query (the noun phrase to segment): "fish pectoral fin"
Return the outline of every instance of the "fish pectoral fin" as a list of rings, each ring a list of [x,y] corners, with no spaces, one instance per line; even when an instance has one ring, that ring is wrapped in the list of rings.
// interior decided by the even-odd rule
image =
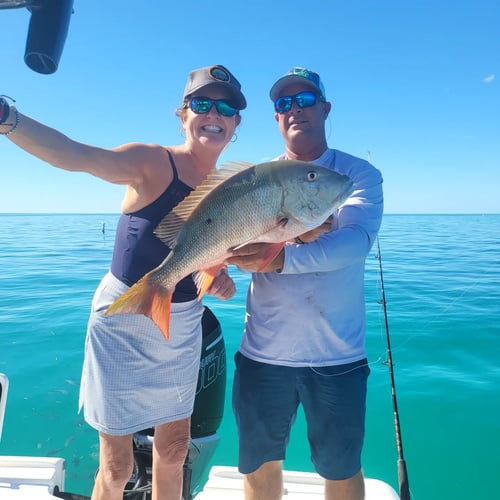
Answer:
[[[148,273],[110,305],[106,311],[105,315],[122,314],[142,314],[150,318],[157,326],[161,331],[167,341],[169,337],[170,306],[172,297],[172,292],[155,284],[151,279]]]
[[[224,264],[220,264],[197,272],[196,272],[194,276],[194,281],[197,287],[198,295],[198,300],[201,300],[203,296],[207,291],[209,289],[215,278],[215,277],[224,266]]]
[[[280,252],[284,246],[284,242],[279,243],[271,243],[266,246],[263,255],[264,260],[257,270],[259,272],[266,268],[276,257]]]

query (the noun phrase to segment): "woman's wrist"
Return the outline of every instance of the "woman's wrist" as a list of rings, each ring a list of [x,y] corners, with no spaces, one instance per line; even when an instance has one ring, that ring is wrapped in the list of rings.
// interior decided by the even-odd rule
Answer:
[[[4,97],[0,96],[0,125],[4,124],[8,121],[10,113],[10,106],[6,99]]]
[[[19,124],[19,113],[14,106],[8,106],[8,113],[4,114],[5,118],[0,124],[0,135],[9,135],[15,131]]]
[[[0,135],[8,135],[15,131],[19,123],[19,114],[16,108],[10,105],[6,98],[10,99],[13,103],[15,100],[9,97],[4,95],[0,95]]]

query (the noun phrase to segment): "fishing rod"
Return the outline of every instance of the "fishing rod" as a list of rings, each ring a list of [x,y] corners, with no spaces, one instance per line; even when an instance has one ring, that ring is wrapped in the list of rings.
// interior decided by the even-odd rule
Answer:
[[[377,236],[377,247],[378,251],[377,258],[379,262],[379,266],[381,286],[381,299],[379,301],[383,306],[386,336],[386,343],[387,359],[384,363],[389,367],[389,371],[391,383],[392,402],[394,415],[394,422],[396,437],[396,442],[398,457],[397,467],[398,471],[399,490],[401,500],[410,500],[409,484],[406,463],[404,457],[399,415],[397,402],[395,381],[389,330],[385,292],[383,276],[382,263],[379,238]]]

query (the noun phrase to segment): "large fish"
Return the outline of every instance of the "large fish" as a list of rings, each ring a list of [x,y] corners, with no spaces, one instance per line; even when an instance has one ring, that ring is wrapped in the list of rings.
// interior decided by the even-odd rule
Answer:
[[[210,286],[214,278],[231,254],[230,250],[254,242],[271,242],[263,267],[273,260],[287,241],[322,224],[353,192],[353,183],[347,176],[339,174],[325,167],[302,161],[287,160],[268,162],[253,166],[243,163],[231,163],[211,173],[202,184],[165,216],[154,232],[172,250],[163,262],[143,277],[109,307],[106,314],[125,313],[139,313],[151,317],[168,341],[171,297],[176,284],[187,275],[194,273],[200,299]]]

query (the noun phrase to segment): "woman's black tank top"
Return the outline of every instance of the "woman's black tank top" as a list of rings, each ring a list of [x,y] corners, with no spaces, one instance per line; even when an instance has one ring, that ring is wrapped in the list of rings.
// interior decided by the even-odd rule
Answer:
[[[179,179],[175,163],[170,152],[168,153],[173,172],[173,180],[166,189],[157,199],[147,206],[135,212],[122,214],[118,222],[111,266],[111,271],[114,276],[130,287],[148,272],[158,266],[166,257],[171,249],[157,238],[153,232],[165,215],[191,192],[192,188],[184,183]],[[197,294],[196,287],[190,275],[178,283],[173,295],[172,302],[184,302],[196,298]]]

